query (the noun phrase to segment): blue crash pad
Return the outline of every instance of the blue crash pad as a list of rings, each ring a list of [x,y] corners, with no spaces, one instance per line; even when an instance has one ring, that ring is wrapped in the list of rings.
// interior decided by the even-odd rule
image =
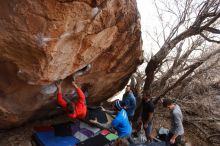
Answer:
[[[43,132],[36,132],[34,135],[34,137],[39,146],[72,146],[80,142],[80,141],[72,136],[67,136],[63,137],[55,136],[54,131],[45,131]]]

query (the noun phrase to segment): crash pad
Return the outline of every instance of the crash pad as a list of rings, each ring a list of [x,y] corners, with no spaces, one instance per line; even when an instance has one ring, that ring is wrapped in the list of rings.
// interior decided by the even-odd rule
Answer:
[[[43,125],[41,126],[37,126],[33,127],[33,130],[37,132],[50,131],[54,131],[54,128],[51,126],[47,125]]]
[[[79,121],[75,121],[75,122],[71,124],[72,135],[73,135],[78,131],[80,130],[80,122]]]
[[[87,137],[91,137],[94,136],[94,133],[91,131],[85,128],[83,128],[78,131],[80,132],[87,136]]]
[[[72,136],[64,136],[66,137],[55,136],[54,132],[52,131],[46,131],[42,132],[36,132],[33,136],[35,140],[39,146],[72,146],[80,142],[80,141]]]
[[[106,137],[100,134],[98,135],[97,135],[82,142],[78,144],[75,145],[80,146],[103,146],[111,142],[109,140],[105,138]]]
[[[108,130],[104,129],[99,133],[105,136],[106,135],[110,133]]]
[[[72,132],[71,127],[72,123],[70,122],[66,123],[65,123],[53,125],[54,129],[55,136],[72,136]]]
[[[163,140],[161,141],[165,141],[167,136],[169,132],[169,129],[162,127],[161,127],[158,132],[158,139]]]
[[[118,136],[112,133],[111,133],[107,135],[106,134],[106,138],[110,141],[116,140],[118,137]]]
[[[81,141],[86,141],[84,140],[88,139],[88,136],[87,136],[82,133],[78,131],[73,135],[73,136]]]
[[[101,110],[101,107],[96,107],[98,108],[88,108],[88,117],[87,115],[86,120],[90,121],[88,120],[95,120],[93,119],[97,118],[97,121],[100,123],[107,123],[108,121],[106,114],[106,113]]]
[[[100,130],[100,128],[94,127],[91,126],[83,122],[80,122],[80,129],[84,128],[88,130],[93,132],[95,134],[99,132]]]

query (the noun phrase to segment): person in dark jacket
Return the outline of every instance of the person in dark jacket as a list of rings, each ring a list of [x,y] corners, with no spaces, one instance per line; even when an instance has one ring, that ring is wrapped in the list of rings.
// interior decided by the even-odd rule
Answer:
[[[149,93],[145,93],[142,100],[141,110],[139,118],[139,123],[143,123],[143,126],[147,140],[147,142],[151,142],[152,141],[152,137],[151,135],[153,127],[153,119],[154,109],[155,109],[154,105],[151,100],[151,97]]]
[[[76,91],[78,95],[78,100],[75,102],[66,102],[66,100],[64,100],[62,94],[61,83],[56,83],[57,89],[58,89],[57,96],[57,101],[60,106],[67,112],[69,118],[75,119],[76,118],[81,119],[85,118],[87,112],[87,108],[85,102],[85,96],[82,90],[77,86],[75,82],[72,82],[72,84]]]
[[[131,89],[131,87],[132,86],[128,85],[127,84],[125,94],[123,96],[122,102],[123,106],[127,113],[129,121],[132,121],[133,117],[135,113],[136,107],[136,98],[133,93]]]

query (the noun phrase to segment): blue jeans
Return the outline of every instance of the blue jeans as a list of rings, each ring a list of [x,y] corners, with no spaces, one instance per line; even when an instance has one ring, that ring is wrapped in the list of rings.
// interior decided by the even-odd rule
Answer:
[[[143,127],[145,132],[146,137],[150,136],[153,128],[153,122],[152,121],[148,123],[148,127],[146,128]],[[143,126],[145,124],[143,121]]]

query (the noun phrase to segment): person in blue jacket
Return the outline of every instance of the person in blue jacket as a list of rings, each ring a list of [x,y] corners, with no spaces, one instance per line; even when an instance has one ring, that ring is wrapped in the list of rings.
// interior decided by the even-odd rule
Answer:
[[[133,93],[131,89],[131,86],[129,85],[127,85],[125,90],[126,90],[123,96],[122,103],[124,107],[125,111],[126,110],[128,117],[129,121],[132,121],[133,119],[134,113],[135,115],[136,105],[136,98]]]
[[[107,113],[112,114],[116,114],[115,118],[113,119],[111,123],[111,127],[116,130],[119,137],[119,138],[123,138],[128,139],[129,142],[132,143],[133,143],[130,137],[131,137],[132,129],[132,128],[128,119],[127,113],[126,112],[123,108],[121,104],[121,101],[117,100],[116,100],[113,105],[113,110],[115,111],[110,111],[103,108],[102,110],[106,112]],[[105,127],[106,125],[105,126],[97,121],[97,119],[93,120],[90,120],[90,122],[97,124],[100,126]],[[109,127],[108,125],[107,127]]]
[[[123,109],[119,100],[116,100],[114,105],[113,108],[116,112],[117,110],[117,114],[116,116],[113,120],[111,124],[114,129],[116,129],[117,132],[119,137],[124,138],[124,137],[126,138],[130,137],[132,132],[132,128],[128,119],[128,117],[126,111]]]

